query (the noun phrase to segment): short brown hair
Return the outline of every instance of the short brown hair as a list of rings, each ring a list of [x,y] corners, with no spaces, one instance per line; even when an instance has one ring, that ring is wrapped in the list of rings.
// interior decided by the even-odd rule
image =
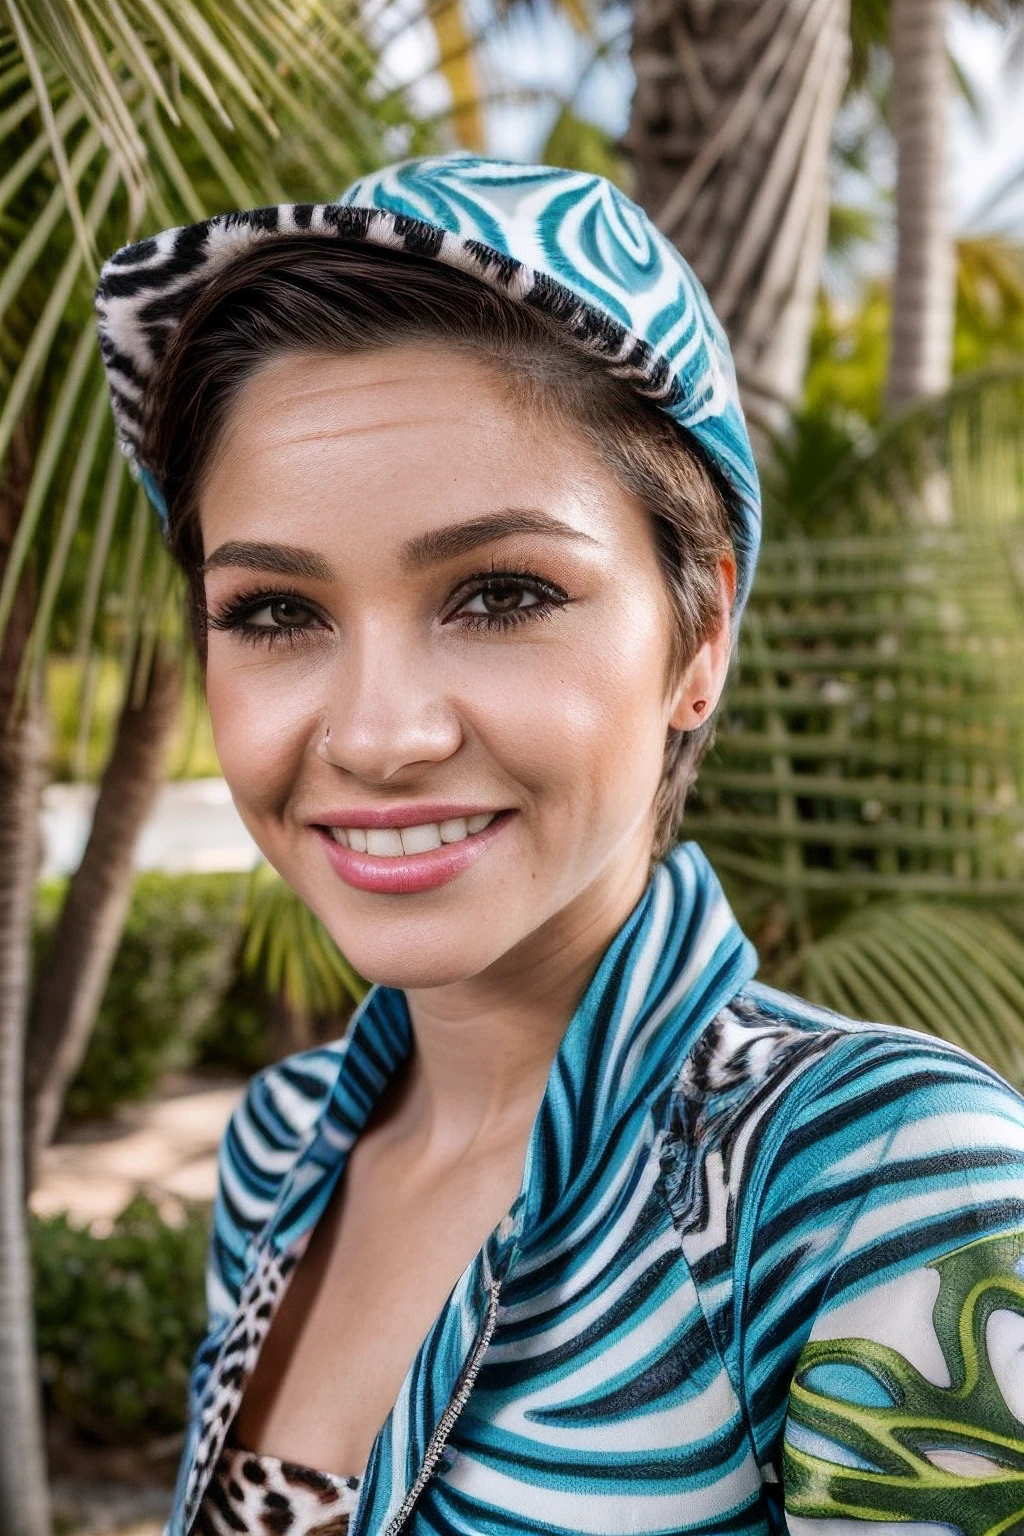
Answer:
[[[571,339],[544,313],[495,290],[468,273],[413,254],[338,240],[327,243],[300,237],[270,241],[240,256],[211,279],[193,301],[169,341],[149,400],[141,456],[163,488],[168,510],[168,542],[190,581],[194,628],[201,651],[205,645],[205,610],[200,573],[204,554],[198,513],[201,487],[233,402],[246,381],[268,359],[291,351],[352,353],[417,342],[462,350],[490,369],[516,401],[585,438],[624,489],[646,507],[652,519],[660,565],[668,587],[674,619],[672,675],[687,664],[720,620],[718,562],[731,548],[726,489],[696,442],[668,416]],[[660,858],[674,841],[686,797],[714,729],[711,719],[692,732],[669,730],[655,814],[654,858]]]

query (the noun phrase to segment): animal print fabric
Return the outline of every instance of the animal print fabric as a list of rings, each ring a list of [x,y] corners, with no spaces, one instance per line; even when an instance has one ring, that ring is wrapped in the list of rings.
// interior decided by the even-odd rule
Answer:
[[[195,1536],[298,1536],[347,1536],[350,1518],[358,1503],[360,1479],[355,1477],[344,1479],[265,1455],[256,1455],[240,1448],[228,1447],[221,1454],[193,1529]]]
[[[266,1250],[250,1279],[240,1293],[237,1308],[214,1365],[199,1417],[197,1448],[189,1486],[190,1495],[205,1483],[220,1457],[231,1425],[238,1412],[245,1386],[252,1373],[276,1311],[298,1258],[297,1250],[278,1257],[272,1250]]]
[[[191,1536],[278,1536],[346,1536],[351,1515],[357,1505],[360,1477],[342,1478],[225,1443],[241,1403],[242,1396],[296,1266],[304,1241],[282,1258],[266,1250],[239,1298],[237,1311],[211,1376],[200,1421],[195,1477],[205,1479],[208,1468],[212,1468]]]

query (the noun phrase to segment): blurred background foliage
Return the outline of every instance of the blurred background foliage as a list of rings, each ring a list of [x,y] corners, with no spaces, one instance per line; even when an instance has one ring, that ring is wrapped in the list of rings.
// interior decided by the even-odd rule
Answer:
[[[1010,171],[962,231],[915,227],[899,195],[910,177],[939,197],[946,168],[935,133],[914,136],[899,108],[912,97],[940,117],[956,93],[975,111],[969,75],[946,55],[947,0],[822,0],[819,31],[838,40],[828,61],[802,54],[806,0],[721,4],[403,0],[0,0],[0,1096],[5,1151],[0,1176],[0,1308],[9,1320],[23,1304],[22,1111],[28,1169],[58,1124],[146,1097],[169,1069],[248,1073],[280,1053],[340,1033],[364,987],[317,922],[274,875],[132,875],[133,847],[163,779],[217,774],[212,738],[184,625],[181,586],[114,442],[90,308],[99,258],[130,239],[226,208],[332,196],[358,172],[400,155],[456,147],[489,149],[508,112],[534,113],[539,158],[604,174],[643,199],[724,306],[756,437],[765,490],[765,549],[715,747],[682,830],[706,846],[772,980],[844,1011],[940,1033],[1024,1085],[1024,239],[1008,213],[1024,169]],[[177,1428],[188,1352],[200,1325],[201,1216],[172,1229],[145,1203],[133,1206],[104,1238],[57,1220],[32,1223],[39,1347],[48,1406],[94,1439],[155,1437]],[[30,1358],[9,1326],[0,1363],[0,1417],[20,1429],[0,1467],[0,1524],[17,1536],[46,1531],[33,1459]],[[37,886],[33,818],[45,780],[94,780],[100,793],[83,865],[68,881]],[[593,101],[632,68],[637,87],[624,136],[612,131]],[[742,283],[716,269],[710,247],[751,250],[759,229],[769,243]],[[915,261],[949,268],[939,309],[906,285]],[[939,342],[939,372],[915,374],[906,320]],[[772,310],[808,250],[814,259],[805,307]],[[536,86],[518,61],[558,45],[569,64]],[[982,5],[1005,30],[1007,58],[1020,51],[1020,5]],[[748,131],[753,78],[773,107],[759,136]],[[764,392],[777,338],[786,338],[786,388]],[[912,53],[905,42],[915,14],[934,46]],[[930,69],[932,89],[907,92],[907,71]],[[688,216],[705,199],[716,210],[717,231]],[[913,161],[911,144],[928,141],[932,159]]]
[[[119,1105],[143,1100],[154,1091],[164,1073],[192,1070],[249,1074],[287,1052],[339,1036],[365,988],[320,924],[266,865],[251,873],[142,873],[137,877],[115,960],[88,1046],[65,1098],[65,1117],[71,1122],[109,1116]],[[63,896],[64,881],[49,881],[39,886],[36,937],[37,966],[45,963],[50,935]]]
[[[180,1223],[170,1225],[151,1202],[139,1196],[119,1217],[110,1232],[99,1236],[72,1224],[65,1215],[31,1221],[35,1312],[41,1382],[48,1411],[95,1446],[126,1447],[170,1436],[172,1456],[181,1427],[191,1357],[202,1333],[205,1316],[203,1279],[207,1242],[206,1213],[190,1209]]]

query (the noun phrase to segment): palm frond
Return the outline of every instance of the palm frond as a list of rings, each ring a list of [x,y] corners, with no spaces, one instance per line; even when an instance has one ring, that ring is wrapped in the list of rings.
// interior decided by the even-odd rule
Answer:
[[[945,394],[925,399],[885,421],[875,432],[858,431],[825,475],[798,493],[805,503],[812,495],[819,515],[810,521],[813,529],[839,528],[853,532],[902,528],[912,520],[922,487],[938,469],[954,476],[954,522],[968,528],[996,517],[1001,521],[1024,521],[1024,438],[1018,429],[1024,407],[1024,363],[1016,362],[962,376]],[[787,469],[788,438],[780,438],[777,464],[766,467],[766,527],[787,523],[793,492],[786,474],[778,472],[778,463]]]
[[[8,17],[27,69],[44,129],[59,175],[71,220],[84,257],[94,272],[96,267],[95,232],[87,228],[79,201],[77,188],[68,163],[63,139],[58,131],[42,62],[27,23],[16,0],[5,0]]]
[[[843,539],[791,539],[768,542],[745,624],[744,637],[717,746],[704,769],[688,824],[726,870],[782,890],[807,893],[916,892],[962,899],[1024,893],[1024,525],[985,532],[929,529]]]
[[[360,1002],[368,987],[345,959],[318,919],[269,865],[259,865],[252,876],[245,922],[243,964],[248,974],[259,977],[269,994],[282,998],[294,1010],[309,1017],[330,1016],[347,1004]]]
[[[798,974],[799,985],[810,999],[843,1013],[933,1033],[981,1057],[1017,1087],[1024,1086],[1024,939],[995,912],[948,904],[895,901],[876,904],[846,920],[805,949]]]

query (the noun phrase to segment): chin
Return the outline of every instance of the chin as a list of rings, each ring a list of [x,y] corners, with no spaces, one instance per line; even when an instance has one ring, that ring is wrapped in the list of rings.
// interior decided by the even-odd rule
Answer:
[[[335,920],[321,913],[321,920],[347,960],[368,982],[403,990],[428,989],[462,983],[476,978],[501,959],[511,946],[509,927],[503,923],[501,932],[493,936],[481,932],[481,924],[467,918],[460,922],[439,922],[436,917],[396,917],[391,921],[353,923]]]
[[[404,990],[440,987],[469,981],[499,961],[522,937],[516,902],[507,882],[489,886],[482,900],[479,887],[458,892],[458,882],[440,891],[411,895],[382,895],[344,889],[331,877],[326,881],[304,867],[302,874],[281,866],[278,871],[317,916],[346,959],[367,982]],[[526,922],[527,933],[535,923]]]

